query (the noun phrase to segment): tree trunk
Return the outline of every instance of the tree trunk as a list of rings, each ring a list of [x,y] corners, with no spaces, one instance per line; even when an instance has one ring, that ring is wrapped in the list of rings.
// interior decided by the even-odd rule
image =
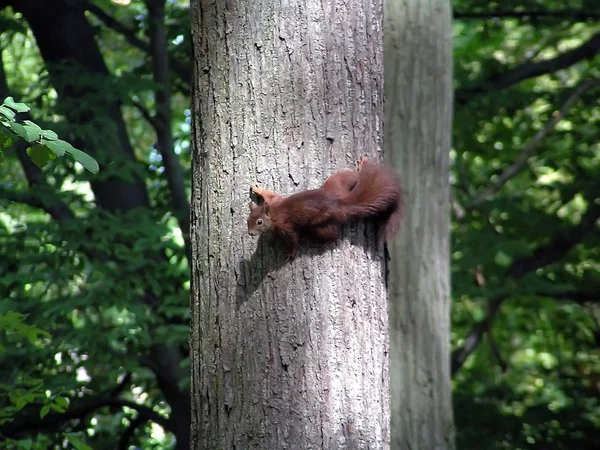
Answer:
[[[321,254],[312,250],[302,252],[294,262],[286,263],[280,247],[267,237],[259,241],[247,234],[249,187],[257,182],[285,194],[320,185],[334,170],[353,166],[360,155],[381,156],[382,105],[382,6],[379,0],[346,2],[292,0],[283,4],[255,0],[218,2],[199,0],[191,1],[194,51],[192,198],[192,449],[381,449],[389,446],[389,410],[387,300],[383,246],[375,242],[373,226],[361,223],[345,228],[345,238]]]
[[[451,22],[450,2],[443,0],[406,0],[399,2],[388,0],[385,4],[384,22],[386,152],[393,166],[402,174],[405,190],[406,213],[402,232],[390,247],[390,262],[391,430],[391,449],[454,449],[454,438],[449,363],[450,359],[449,210],[449,156],[451,137],[452,97]]]

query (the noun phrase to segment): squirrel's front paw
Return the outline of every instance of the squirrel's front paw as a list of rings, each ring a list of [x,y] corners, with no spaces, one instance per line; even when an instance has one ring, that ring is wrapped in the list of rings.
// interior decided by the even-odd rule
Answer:
[[[258,184],[254,184],[250,189],[252,194],[259,195],[257,196],[262,196],[262,192],[264,191],[264,188]]]
[[[363,156],[359,158],[357,165],[357,170],[359,171],[361,170],[363,165],[367,163],[369,159],[368,158],[367,156]]]

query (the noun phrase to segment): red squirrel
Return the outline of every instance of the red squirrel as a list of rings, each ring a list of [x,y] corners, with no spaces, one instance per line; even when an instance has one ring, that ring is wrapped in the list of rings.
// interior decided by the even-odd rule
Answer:
[[[354,219],[375,217],[384,229],[386,241],[392,238],[398,230],[402,214],[402,190],[398,179],[394,172],[382,165],[374,163],[364,157],[359,160],[357,171],[343,170],[329,177],[320,188],[303,191],[286,197],[256,185],[252,187],[253,193],[263,198],[264,202],[260,205],[250,202],[250,215],[247,222],[249,235],[257,236],[269,230],[286,241],[290,256],[294,256],[301,237],[325,245],[338,239],[343,225]]]

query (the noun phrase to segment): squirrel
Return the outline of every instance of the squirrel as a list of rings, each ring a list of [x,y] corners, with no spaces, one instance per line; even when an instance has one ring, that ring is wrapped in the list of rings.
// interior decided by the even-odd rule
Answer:
[[[257,185],[251,188],[252,192],[263,199],[263,204],[257,205],[253,202],[249,203],[250,213],[247,223],[249,235],[256,236],[269,230],[286,241],[290,258],[295,255],[301,237],[325,245],[338,239],[341,234],[343,225],[354,219],[375,217],[385,232],[385,240],[391,239],[398,231],[403,211],[402,190],[396,174],[384,166],[370,161],[365,156],[359,160],[357,170],[342,170],[329,177],[320,188],[303,191],[286,197]]]
[[[358,180],[358,171],[356,170],[345,169],[337,172],[326,179],[320,189],[327,192],[341,196],[347,195],[355,186]]]

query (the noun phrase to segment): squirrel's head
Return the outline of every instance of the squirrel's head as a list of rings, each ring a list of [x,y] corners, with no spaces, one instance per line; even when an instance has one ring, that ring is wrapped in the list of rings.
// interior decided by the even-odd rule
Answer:
[[[254,202],[250,202],[249,205],[250,210],[250,214],[247,221],[249,235],[257,236],[270,229],[271,224],[271,220],[269,216],[269,206],[265,203],[257,206]]]

